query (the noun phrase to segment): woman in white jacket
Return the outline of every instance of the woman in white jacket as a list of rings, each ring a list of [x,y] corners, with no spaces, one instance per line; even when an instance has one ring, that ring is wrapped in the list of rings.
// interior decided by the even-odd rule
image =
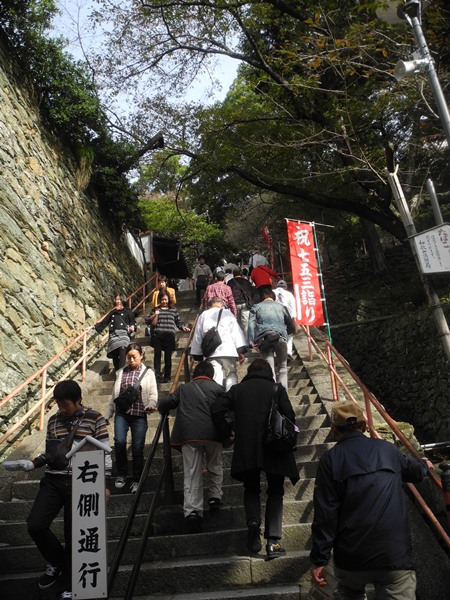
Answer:
[[[156,379],[154,372],[143,364],[143,349],[138,343],[132,343],[127,346],[126,354],[127,366],[121,369],[117,373],[111,399],[108,405],[105,418],[108,422],[114,414],[114,444],[117,473],[115,488],[122,488],[127,484],[128,465],[126,445],[128,430],[131,430],[132,456],[132,481],[130,487],[130,493],[136,493],[139,481],[144,465],[144,449],[147,426],[147,414],[156,411],[158,396]],[[114,402],[115,398],[128,387],[136,384],[141,375],[138,399],[126,410],[119,409]]]

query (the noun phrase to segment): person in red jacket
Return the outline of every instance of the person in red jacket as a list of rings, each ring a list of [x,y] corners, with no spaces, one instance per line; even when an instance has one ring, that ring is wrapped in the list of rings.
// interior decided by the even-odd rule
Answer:
[[[252,269],[250,277],[254,283],[260,294],[262,289],[275,287],[274,283],[274,279],[278,280],[279,274],[268,266],[266,265],[260,265]]]

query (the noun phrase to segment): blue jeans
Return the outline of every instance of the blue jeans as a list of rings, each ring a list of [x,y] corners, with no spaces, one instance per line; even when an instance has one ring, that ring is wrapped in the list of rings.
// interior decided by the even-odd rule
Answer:
[[[131,430],[132,452],[132,473],[134,481],[139,481],[143,469],[144,461],[144,449],[147,426],[147,420],[146,416],[133,416],[122,413],[116,413],[114,421],[114,434],[115,454],[116,464],[118,475],[126,477],[128,473],[128,465],[126,445],[128,430]]]

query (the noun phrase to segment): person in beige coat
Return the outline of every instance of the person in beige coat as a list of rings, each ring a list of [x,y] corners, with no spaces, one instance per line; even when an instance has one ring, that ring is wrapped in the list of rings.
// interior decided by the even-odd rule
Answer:
[[[143,365],[143,349],[138,343],[131,343],[127,348],[126,358],[128,364],[117,372],[111,398],[104,416],[108,422],[114,414],[114,444],[117,475],[114,486],[119,489],[124,488],[127,483],[128,469],[128,463],[126,446],[128,431],[131,430],[132,453],[132,479],[130,487],[130,493],[136,493],[144,464],[144,449],[147,427],[147,414],[156,411],[158,396],[156,379],[153,370]],[[135,385],[142,374],[144,375],[140,381],[138,397],[132,405],[125,410],[118,409],[113,400],[128,387]]]

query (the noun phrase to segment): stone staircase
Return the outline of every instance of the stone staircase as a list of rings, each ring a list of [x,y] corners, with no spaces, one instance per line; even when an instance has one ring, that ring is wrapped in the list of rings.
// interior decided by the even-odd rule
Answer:
[[[301,478],[295,487],[286,481],[283,529],[283,544],[287,551],[286,556],[270,562],[264,560],[265,554],[250,557],[246,546],[247,534],[243,505],[243,487],[229,476],[232,449],[224,450],[224,507],[213,513],[205,512],[202,534],[184,535],[182,504],[182,460],[178,451],[173,454],[174,481],[178,505],[172,506],[161,505],[158,509],[135,591],[135,598],[185,599],[234,598],[270,598],[299,599],[308,587],[310,528],[315,468],[322,453],[330,446],[328,416],[298,356],[289,365],[290,395],[301,431],[296,455]],[[26,597],[44,600],[56,598],[57,588],[44,592],[37,589],[37,579],[46,565],[27,534],[25,521],[37,491],[41,473],[14,473],[6,483],[8,490],[0,504],[0,595],[11,600]],[[151,470],[127,547],[110,597],[123,598],[139,540],[138,536],[143,524],[162,459],[159,449]],[[109,399],[114,378],[109,361],[98,361],[84,385],[83,392],[84,403],[103,412]],[[113,487],[111,499],[107,506],[109,557],[113,554],[133,497],[126,488],[119,493]],[[189,293],[179,294],[178,309],[185,324],[195,320],[194,295]],[[25,448],[17,448],[9,458],[37,455],[44,435],[36,433],[34,443]],[[159,416],[150,416],[147,440],[150,444]],[[55,531],[62,535],[62,516],[54,522]],[[146,363],[152,367],[152,350],[148,347]],[[167,394],[169,386],[162,383],[159,394]],[[246,373],[247,363],[239,371],[239,380]],[[138,343],[146,344],[146,338],[139,338]],[[112,445],[113,433],[111,423],[110,439]]]
[[[297,351],[294,361],[289,363],[289,393],[301,431],[296,457],[301,479],[294,487],[286,480],[282,542],[287,551],[286,556],[269,562],[264,561],[265,554],[250,556],[246,547],[247,535],[243,505],[243,486],[229,476],[232,449],[224,450],[224,507],[213,513],[205,511],[202,534],[185,535],[182,507],[182,461],[179,452],[172,453],[177,504],[169,506],[162,504],[157,510],[134,594],[135,598],[168,600],[259,599],[278,598],[288,600],[306,598],[309,587],[309,570],[310,526],[312,518],[312,498],[316,468],[319,458],[333,443],[330,434],[328,412],[330,401],[327,392],[319,395],[298,352],[304,357],[304,342],[300,337],[295,344]],[[38,590],[37,579],[45,567],[45,563],[27,534],[25,521],[36,493],[41,473],[16,473],[7,477],[3,473],[0,482],[2,486],[0,508],[0,597],[10,600],[26,598],[45,600],[57,598],[58,586],[44,593]],[[109,598],[123,599],[139,542],[139,536],[152,496],[162,459],[159,448],[146,485],[119,571]],[[84,403],[103,412],[111,394],[114,376],[107,360],[96,363],[83,387]],[[113,488],[107,508],[109,558],[113,555],[133,498],[125,487],[120,493]],[[43,443],[43,434],[35,434],[12,453],[9,458],[37,456]],[[188,292],[179,294],[178,308],[185,324],[195,320],[194,295]],[[153,414],[149,419],[147,442],[151,442],[159,417]],[[313,364],[314,382],[326,377],[325,369]],[[62,536],[62,517],[54,522],[54,528]],[[160,395],[169,393],[168,384],[160,384]],[[247,361],[239,370],[239,381],[246,372]],[[151,348],[145,363],[152,367]],[[138,338],[138,342],[145,344],[146,338]],[[110,440],[112,445],[113,432],[111,423]],[[250,360],[257,355],[249,354]]]

